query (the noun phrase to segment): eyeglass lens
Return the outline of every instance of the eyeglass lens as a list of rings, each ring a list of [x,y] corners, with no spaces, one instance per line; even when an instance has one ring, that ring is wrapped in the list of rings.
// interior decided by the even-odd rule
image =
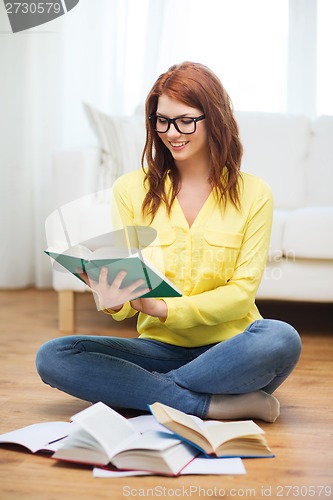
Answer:
[[[180,117],[172,120],[161,116],[155,116],[153,119],[153,125],[156,131],[160,133],[164,133],[168,131],[171,123],[174,123],[175,127],[180,133],[189,134],[194,133],[196,128],[196,122],[193,118],[187,117]]]

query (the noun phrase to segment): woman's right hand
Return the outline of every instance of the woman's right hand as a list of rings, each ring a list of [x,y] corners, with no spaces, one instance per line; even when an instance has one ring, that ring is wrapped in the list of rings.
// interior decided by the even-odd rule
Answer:
[[[108,281],[108,269],[104,266],[100,271],[99,280],[95,281],[89,278],[87,274],[81,272],[79,273],[82,278],[93,291],[93,292],[97,294],[100,306],[104,309],[111,309],[116,312],[121,309],[124,303],[139,297],[149,292],[149,288],[138,288],[145,283],[144,279],[140,279],[125,287],[121,288],[124,279],[126,275],[126,271],[120,271],[111,284]]]

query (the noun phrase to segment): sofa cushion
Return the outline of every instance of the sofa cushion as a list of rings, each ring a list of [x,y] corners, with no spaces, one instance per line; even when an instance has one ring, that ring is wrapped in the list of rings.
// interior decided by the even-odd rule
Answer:
[[[242,169],[264,179],[273,189],[276,208],[295,208],[305,205],[305,183],[304,160],[306,156],[310,134],[310,121],[305,117],[272,113],[242,112],[235,113],[240,129],[240,135],[244,149],[242,164]]]
[[[295,258],[318,259],[333,259],[333,207],[306,207],[291,212],[286,220],[283,241],[283,253],[290,259]]]
[[[305,163],[305,167],[307,184],[307,195],[306,204],[310,206],[312,205],[329,206],[333,206],[333,116],[322,116],[313,122],[312,129],[312,137],[310,143],[309,153]]]
[[[272,300],[280,300],[329,302],[333,302],[333,266],[331,261],[323,260],[304,259],[292,260],[283,259],[277,263],[268,263],[265,269],[262,281],[258,289],[257,298]]]

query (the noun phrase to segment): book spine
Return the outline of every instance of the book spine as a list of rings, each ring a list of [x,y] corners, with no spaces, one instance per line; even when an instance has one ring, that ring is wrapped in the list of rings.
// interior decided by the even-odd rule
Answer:
[[[86,270],[85,263],[85,259],[83,258],[80,259],[81,263],[81,267],[83,272],[84,273],[88,275],[87,271]]]
[[[148,288],[151,290],[152,290],[152,286],[150,281],[148,272],[145,264],[144,261],[141,260],[142,264],[143,270],[147,284]]]

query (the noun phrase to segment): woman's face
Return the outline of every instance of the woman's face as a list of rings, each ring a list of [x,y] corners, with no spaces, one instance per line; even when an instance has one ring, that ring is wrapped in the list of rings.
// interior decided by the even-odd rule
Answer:
[[[157,133],[164,144],[170,151],[174,159],[177,166],[181,166],[182,162],[208,161],[209,155],[208,143],[205,122],[204,118],[196,123],[196,131],[191,134],[185,134],[178,131],[172,122],[169,129],[166,133]],[[171,98],[162,93],[158,100],[156,115],[168,118],[184,117],[184,130],[186,127],[186,118],[197,118],[203,114],[202,110],[191,107],[181,102]],[[181,130],[183,130],[182,125],[182,121],[178,122]]]

